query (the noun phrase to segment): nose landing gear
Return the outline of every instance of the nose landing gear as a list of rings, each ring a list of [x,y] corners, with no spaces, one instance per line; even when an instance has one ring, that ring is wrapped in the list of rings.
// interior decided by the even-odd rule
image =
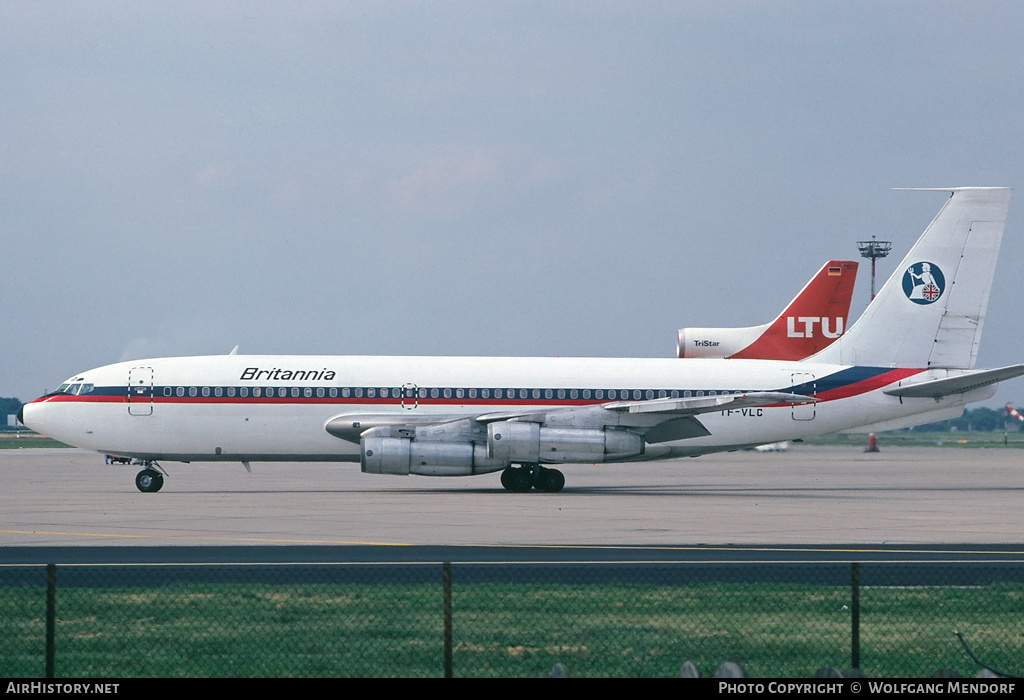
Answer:
[[[146,462],[144,469],[137,474],[135,481],[137,488],[142,492],[156,492],[160,490],[164,483],[164,474],[158,465],[154,462]]]

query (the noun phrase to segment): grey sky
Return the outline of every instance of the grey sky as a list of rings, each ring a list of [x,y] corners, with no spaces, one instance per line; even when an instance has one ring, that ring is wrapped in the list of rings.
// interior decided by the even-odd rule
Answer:
[[[1013,2],[649,2],[254,3],[0,2],[0,344],[0,394],[29,400],[84,368],[145,356],[226,353],[237,343],[248,353],[672,356],[679,326],[750,325],[770,320],[827,258],[857,257],[855,240],[872,236],[894,240],[894,255],[879,266],[883,280],[940,207],[945,194],[892,192],[900,186],[1002,185],[1016,187],[979,362],[988,367],[1024,361],[1017,282],[1024,274],[1024,50],[1024,5]],[[990,405],[1024,398],[1024,379],[1006,384]],[[869,281],[863,268],[855,294],[855,315],[867,302]]]

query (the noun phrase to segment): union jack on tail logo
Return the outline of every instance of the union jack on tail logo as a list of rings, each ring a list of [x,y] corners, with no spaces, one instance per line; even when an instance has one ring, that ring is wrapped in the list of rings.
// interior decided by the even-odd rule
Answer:
[[[920,262],[912,265],[904,272],[902,283],[903,290],[908,299],[917,304],[925,305],[933,303],[941,297],[945,287],[945,281],[943,273],[936,264],[928,262]]]

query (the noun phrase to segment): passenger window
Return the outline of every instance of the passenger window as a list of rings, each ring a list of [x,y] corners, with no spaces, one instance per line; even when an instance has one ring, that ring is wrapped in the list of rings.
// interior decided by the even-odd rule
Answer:
[[[211,396],[210,395],[210,388],[208,387],[203,387],[202,390],[202,396],[207,397]]]

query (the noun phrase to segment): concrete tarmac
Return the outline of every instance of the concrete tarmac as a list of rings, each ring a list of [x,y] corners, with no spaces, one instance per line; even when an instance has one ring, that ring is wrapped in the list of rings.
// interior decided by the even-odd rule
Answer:
[[[858,448],[827,448],[796,445],[786,453],[741,452],[662,462],[615,465],[565,465],[566,487],[560,494],[511,494],[500,487],[498,474],[464,478],[399,477],[362,474],[356,464],[253,463],[251,475],[239,464],[165,464],[170,475],[160,493],[140,494],[133,485],[138,466],[105,465],[101,455],[73,449],[0,450],[0,546],[296,545],[404,544],[427,545],[520,545],[863,544],[1020,543],[1024,538],[1024,449],[884,448],[880,454],[865,454]]]

